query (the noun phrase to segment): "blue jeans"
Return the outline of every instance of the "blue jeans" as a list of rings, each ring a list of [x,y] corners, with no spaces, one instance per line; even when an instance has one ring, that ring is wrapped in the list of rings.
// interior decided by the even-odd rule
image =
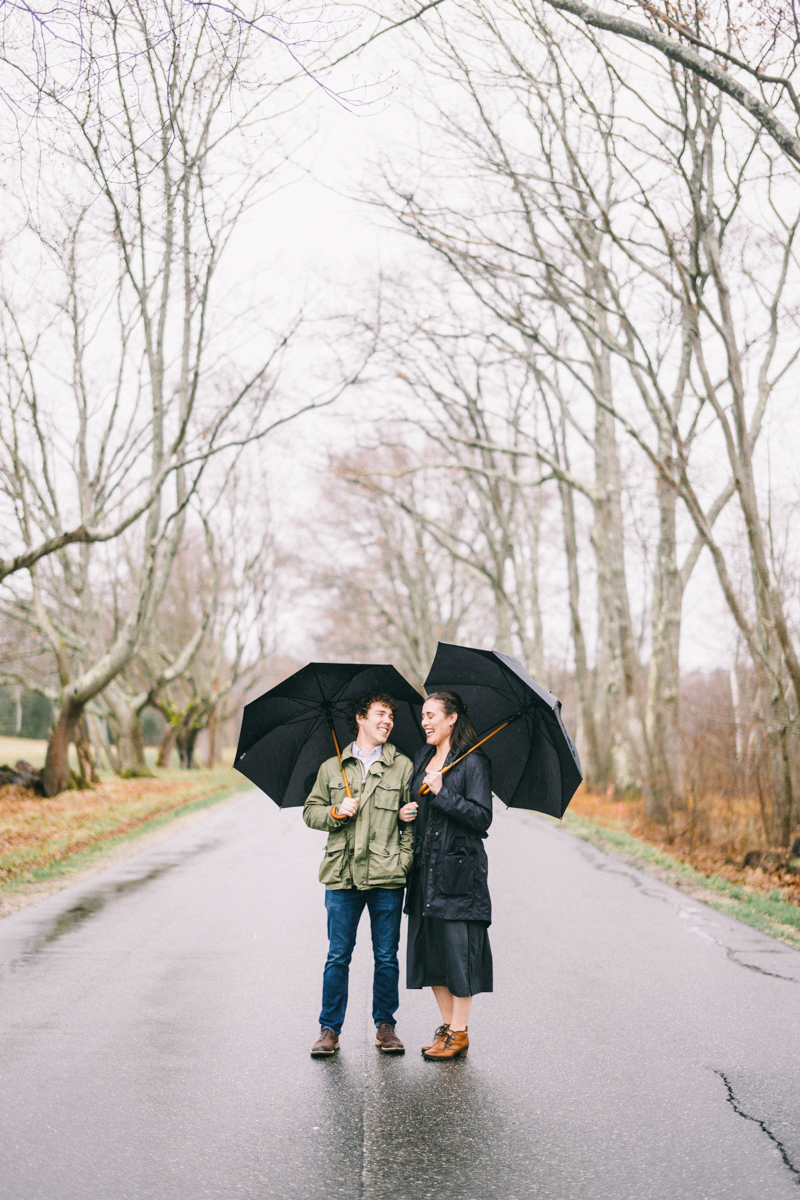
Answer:
[[[369,909],[374,960],[373,999],[372,1014],[376,1027],[382,1023],[395,1024],[394,1016],[399,1004],[399,970],[397,954],[399,943],[404,889],[377,888],[366,890],[326,890],[325,899],[328,921],[329,950],[324,970],[322,1006],[319,1025],[339,1034],[343,1025],[348,997],[349,966],[356,941],[357,928],[365,906]]]

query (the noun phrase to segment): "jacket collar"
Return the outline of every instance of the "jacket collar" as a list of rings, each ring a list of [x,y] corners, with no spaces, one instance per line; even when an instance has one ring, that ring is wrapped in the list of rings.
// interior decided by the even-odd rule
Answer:
[[[375,761],[379,764],[390,766],[393,762],[398,752],[391,743],[387,741],[382,748],[381,756]],[[346,746],[342,753],[342,760],[351,759],[358,761],[353,751],[354,741]]]
[[[434,756],[437,748],[426,744],[418,753],[420,757],[419,761],[421,765],[427,765]],[[446,757],[443,767],[449,766],[464,751],[456,751],[451,748]]]

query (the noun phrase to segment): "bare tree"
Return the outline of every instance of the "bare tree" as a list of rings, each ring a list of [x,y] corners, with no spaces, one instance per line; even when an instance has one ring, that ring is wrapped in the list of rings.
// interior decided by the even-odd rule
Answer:
[[[154,21],[136,0],[115,8],[102,4],[99,8],[78,0],[40,6],[9,1],[0,12],[0,93],[6,101],[8,143],[15,141],[28,158],[36,147],[41,164],[44,150],[38,122],[52,116],[52,104],[60,105],[82,129],[88,144],[81,148],[92,157],[92,136],[102,128],[103,117],[89,93],[113,95],[119,85],[128,89],[128,103],[122,102],[127,119],[138,125],[133,140],[141,137],[141,113],[136,113],[134,73],[143,67],[146,75],[158,70],[156,50],[161,39],[182,54],[197,36],[190,28],[200,22],[206,42],[201,55],[217,54],[228,63],[222,74],[223,86],[207,109],[209,115],[224,108],[226,85],[235,91],[243,84],[242,65],[260,51],[272,50],[273,83],[262,90],[272,93],[306,80],[338,104],[355,111],[386,96],[386,85],[380,79],[348,89],[334,88],[329,80],[332,71],[386,34],[413,22],[443,1],[433,0],[411,13],[352,9],[346,16],[324,12],[311,22],[306,9],[250,7],[220,0],[203,5],[174,5],[164,10],[162,29],[145,28]],[[27,530],[24,547],[0,559],[0,583],[9,576],[28,570],[46,557],[75,544],[101,544],[118,538],[156,504],[164,478],[157,475],[148,488],[133,489],[114,512],[93,513],[99,523],[73,522],[68,528]],[[159,128],[160,119],[171,112],[174,99],[180,95],[180,107],[188,107],[179,83],[156,100],[144,138],[163,151],[181,131],[170,119]],[[101,133],[94,148],[105,160],[91,164],[89,172],[100,193],[120,182]],[[24,487],[12,464],[0,463],[0,487],[13,507],[25,506]],[[137,153],[145,172],[133,171],[137,187],[150,174],[159,157],[137,142]],[[119,165],[128,161],[125,132],[116,148]],[[177,469],[176,461],[164,465],[166,474]],[[168,57],[160,51],[162,67]]]
[[[423,477],[416,469],[408,450],[379,442],[375,446],[334,462],[334,475],[328,484],[329,510],[336,519],[315,528],[314,560],[325,564],[311,569],[325,618],[319,640],[326,652],[369,661],[378,656],[393,662],[420,687],[432,662],[438,640],[453,641],[460,637],[479,636],[493,605],[463,557],[451,553],[425,518],[435,512],[438,523],[445,523],[453,539],[463,538],[473,523],[458,480]],[[391,443],[391,431],[383,428],[383,443]],[[397,481],[393,487],[386,488],[387,476]]]
[[[280,405],[274,381],[293,328],[279,334],[260,360],[241,354],[238,362],[214,342],[218,326],[230,341],[230,320],[215,292],[219,266],[237,224],[262,191],[265,179],[286,163],[284,151],[252,140],[269,114],[281,111],[237,19],[231,17],[226,30],[211,24],[202,10],[129,6],[119,13],[102,9],[85,15],[93,54],[79,88],[50,77],[38,117],[40,137],[48,137],[58,168],[39,183],[48,201],[31,210],[19,254],[40,253],[51,273],[46,294],[32,312],[19,297],[23,279],[8,280],[2,311],[5,325],[3,445],[9,460],[7,506],[27,554],[65,534],[76,518],[80,529],[129,528],[126,579],[98,582],[115,558],[99,559],[90,542],[67,546],[28,566],[31,586],[16,586],[7,609],[46,642],[57,663],[58,682],[51,694],[58,708],[45,769],[45,790],[51,795],[69,784],[67,749],[87,703],[108,687],[130,661],[161,600],[182,535],[188,506],[215,455],[231,457],[304,409],[331,401],[338,388],[299,407]]]
[[[796,343],[784,341],[794,322],[793,248],[796,224],[775,155],[693,77],[673,69],[654,82],[601,58],[578,37],[565,44],[528,10],[512,3],[501,8],[462,4],[463,27],[436,26],[429,59],[439,77],[454,81],[469,105],[442,103],[440,88],[435,109],[439,154],[443,131],[468,162],[473,191],[457,196],[450,186],[452,160],[440,180],[434,167],[416,187],[394,183],[394,211],[402,224],[436,253],[497,321],[495,337],[532,367],[544,400],[554,406],[549,443],[539,431],[514,453],[531,453],[566,485],[592,501],[601,636],[596,673],[619,707],[605,708],[601,727],[624,742],[626,725],[641,708],[640,749],[656,814],[680,800],[678,649],[683,589],[703,547],[709,547],[731,611],[778,702],[771,726],[787,734],[797,706],[785,708],[785,680],[794,679],[794,652],[779,591],[765,551],[765,525],[758,515],[755,449],[767,404],[796,359]],[[628,433],[653,469],[659,528],[652,596],[652,645],[645,705],[627,595],[619,430]],[[735,493],[751,549],[758,626],[745,613],[714,526]],[[786,839],[792,818],[790,755],[778,770],[781,837]],[[556,445],[561,428],[568,432],[584,466],[567,471]],[[688,515],[695,529],[682,564],[678,562],[678,521]],[[728,471],[708,471],[709,446],[722,450]],[[623,743],[622,763],[611,763],[617,782],[629,774],[630,756]],[[507,440],[472,443],[477,449],[509,451]],[[591,447],[595,477],[586,474],[585,447]],[[518,136],[523,128],[534,134],[536,152]],[[730,298],[746,294],[752,298],[746,310]],[[760,259],[757,273],[749,263],[750,246]],[[778,658],[762,643],[773,639]]]
[[[173,627],[196,628],[197,647],[180,670],[174,670],[170,680],[156,680],[149,694],[149,702],[161,711],[167,722],[159,753],[159,766],[168,766],[172,748],[177,747],[183,768],[193,768],[198,736],[209,729],[209,766],[215,765],[214,734],[217,727],[226,725],[241,706],[242,697],[263,672],[266,660],[274,654],[282,592],[283,561],[275,542],[262,472],[228,473],[206,521],[205,554],[186,562],[182,587],[176,587],[173,597]],[[261,487],[255,482],[261,473]]]
[[[750,3],[738,7],[735,17],[729,4],[715,10],[693,2],[656,5],[647,0],[636,0],[644,20],[636,21],[618,11],[603,11],[578,0],[543,0],[560,12],[569,14],[589,28],[602,30],[656,50],[668,60],[733,99],[774,141],[792,162],[800,165],[800,139],[797,134],[800,106],[794,80],[800,46],[800,27],[795,3]],[[618,5],[628,14],[631,5]]]

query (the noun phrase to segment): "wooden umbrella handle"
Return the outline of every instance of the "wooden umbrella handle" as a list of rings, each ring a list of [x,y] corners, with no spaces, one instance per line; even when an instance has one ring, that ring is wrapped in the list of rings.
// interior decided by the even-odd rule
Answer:
[[[446,773],[470,754],[512,722],[510,718],[483,738],[452,763],[445,767],[441,773],[442,775]],[[418,795],[424,795],[430,793],[430,788],[424,782],[418,791]]]
[[[336,735],[332,725],[331,726],[331,731],[340,767],[346,790],[346,794],[349,799],[353,798],[347,778],[343,767],[341,753]]]

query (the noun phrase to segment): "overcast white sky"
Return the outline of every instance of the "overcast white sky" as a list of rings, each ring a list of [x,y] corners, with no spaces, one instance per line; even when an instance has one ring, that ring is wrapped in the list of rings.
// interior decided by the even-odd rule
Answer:
[[[371,166],[388,148],[413,145],[416,137],[413,112],[415,66],[402,58],[400,39],[390,56],[390,39],[383,39],[380,60],[360,63],[362,80],[377,80],[382,69],[385,82],[374,84],[375,105],[355,115],[319,90],[293,119],[309,135],[295,180],[253,213],[241,231],[227,269],[259,277],[258,289],[273,296],[277,313],[289,317],[300,305],[340,312],[358,303],[371,278],[399,263],[405,265],[417,251],[412,241],[387,227],[386,218],[358,199]],[[306,418],[282,432],[265,451],[272,465],[275,509],[283,537],[291,544],[295,525],[312,514],[319,501],[318,482],[325,469],[329,450],[346,446],[370,415],[363,392],[354,392],[333,410]],[[683,668],[706,670],[730,664],[735,648],[735,630],[722,601],[709,556],[702,555],[686,593],[682,642]],[[308,650],[308,614],[299,609],[285,615],[292,648],[302,657]],[[776,469],[797,492],[791,438],[778,439],[774,453]],[[550,604],[550,625],[555,642],[567,638],[561,591],[554,587]],[[318,363],[293,362],[298,390],[314,379]],[[644,580],[637,578],[631,555],[631,591],[633,599],[644,591]],[[591,624],[590,569],[584,594],[588,619]],[[340,76],[340,87],[350,86],[353,76]]]

